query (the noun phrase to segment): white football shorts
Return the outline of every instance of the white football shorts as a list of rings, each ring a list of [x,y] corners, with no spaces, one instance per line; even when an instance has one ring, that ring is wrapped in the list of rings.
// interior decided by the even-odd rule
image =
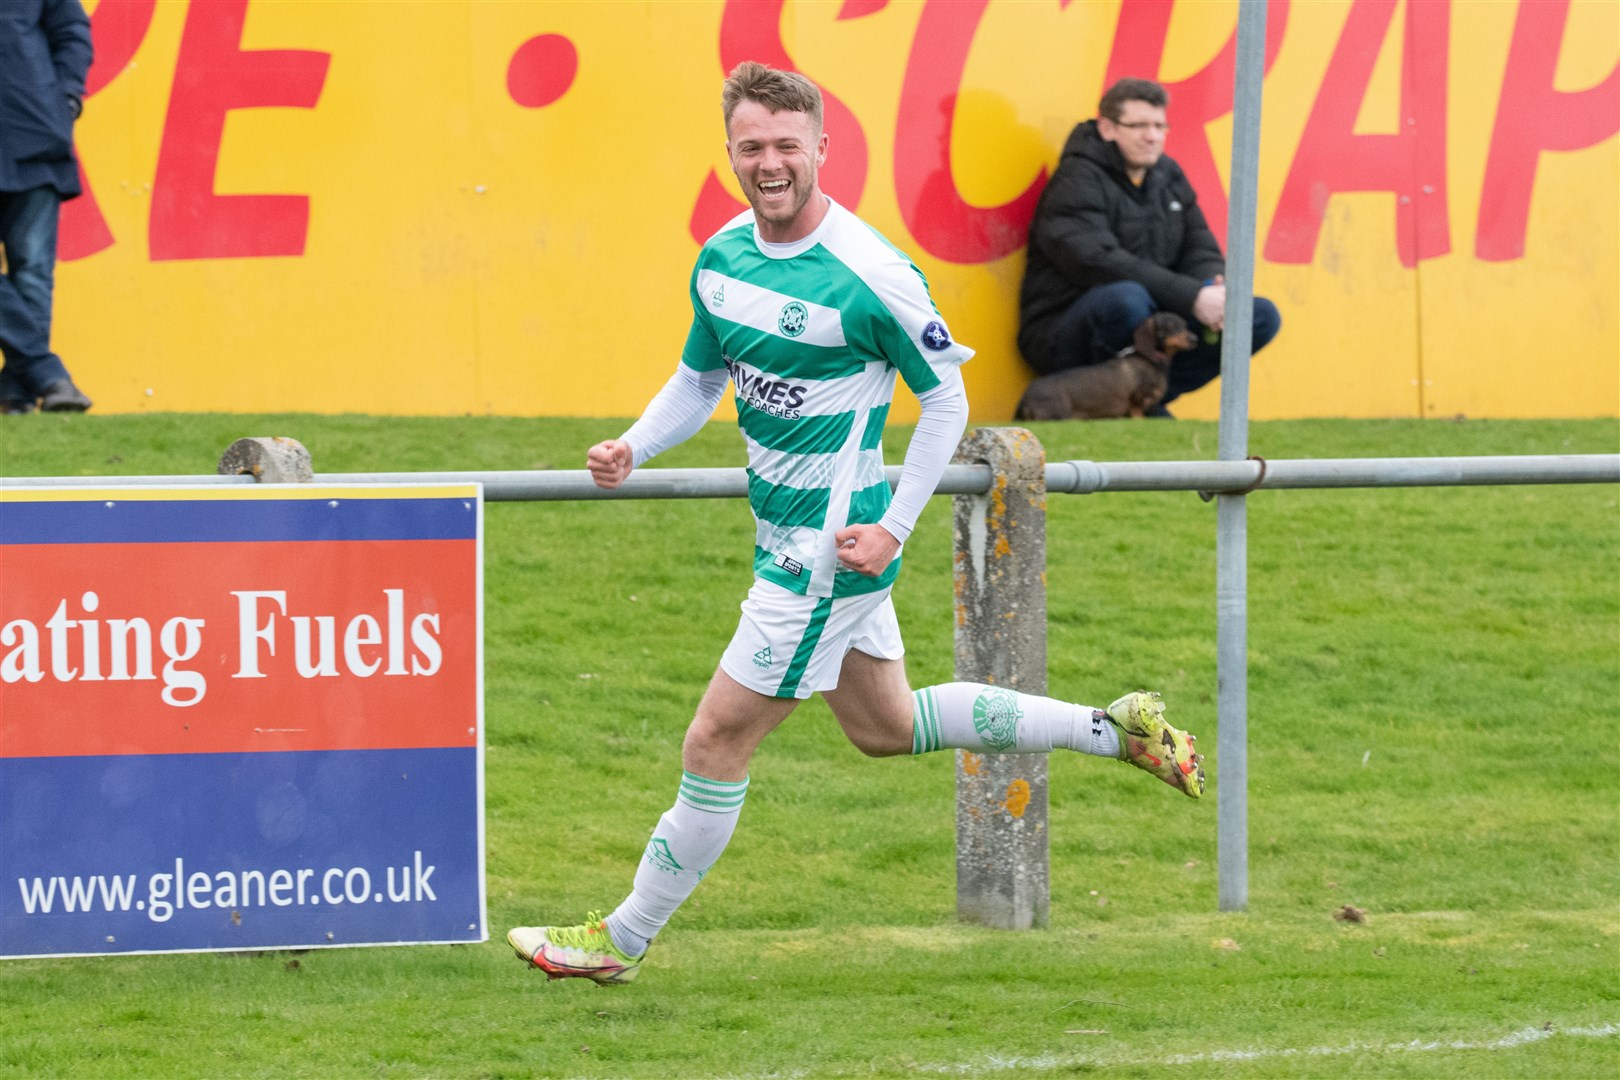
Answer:
[[[900,659],[905,651],[889,590],[834,599],[797,595],[776,584],[756,579],[741,607],[740,623],[722,658],[721,668],[739,683],[765,696],[807,698],[813,693],[837,688],[844,656],[851,648],[881,659]]]

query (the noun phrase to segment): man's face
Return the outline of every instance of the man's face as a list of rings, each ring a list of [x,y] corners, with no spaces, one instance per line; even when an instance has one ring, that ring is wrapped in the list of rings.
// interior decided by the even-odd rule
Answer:
[[[729,126],[727,147],[733,169],[755,214],[762,238],[769,242],[787,242],[807,236],[821,220],[824,203],[820,200],[818,170],[825,159],[828,136],[815,130],[808,113],[784,111],[772,112],[760,102],[744,100],[734,109]]]
[[[1163,154],[1168,127],[1165,109],[1137,100],[1124,101],[1119,121],[1100,116],[1097,123],[1099,135],[1105,140],[1115,143],[1126,163],[1128,171],[1138,175],[1153,166]]]

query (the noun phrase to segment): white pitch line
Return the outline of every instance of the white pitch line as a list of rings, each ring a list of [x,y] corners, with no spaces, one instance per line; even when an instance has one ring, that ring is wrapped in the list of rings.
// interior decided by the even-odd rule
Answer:
[[[1620,1024],[1611,1023],[1592,1027],[1558,1028],[1524,1028],[1493,1040],[1479,1041],[1456,1040],[1442,1041],[1413,1040],[1403,1043],[1370,1044],[1353,1043],[1342,1046],[1325,1046],[1300,1049],[1241,1051],[1222,1050],[1190,1055],[1176,1055],[1164,1060],[1166,1064],[1188,1064],[1207,1061],[1247,1060],[1271,1057],[1302,1056],[1335,1056],[1362,1053],[1388,1053],[1431,1052],[1453,1050],[1504,1050],[1544,1041],[1554,1037],[1607,1038],[1620,1034]]]
[[[1082,1065],[1103,1066],[1160,1064],[1180,1065],[1225,1061],[1246,1061],[1272,1058],[1340,1056],[1363,1053],[1419,1053],[1468,1050],[1508,1050],[1558,1037],[1581,1038],[1609,1038],[1620,1034],[1620,1023],[1607,1023],[1602,1025],[1564,1028],[1525,1028],[1494,1039],[1482,1040],[1415,1040],[1399,1043],[1352,1043],[1339,1046],[1237,1050],[1217,1050],[1196,1054],[1180,1054],[1161,1059],[1113,1058],[1096,1055],[1072,1055],[1050,1054],[1033,1057],[1006,1057],[991,1055],[972,1063],[915,1066],[914,1072],[970,1075],[991,1072],[1050,1070]]]

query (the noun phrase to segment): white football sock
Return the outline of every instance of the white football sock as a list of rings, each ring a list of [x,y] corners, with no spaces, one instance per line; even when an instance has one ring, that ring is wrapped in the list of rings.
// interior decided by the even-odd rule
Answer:
[[[978,683],[956,682],[929,687],[913,692],[914,714],[913,755],[952,747],[990,753],[1037,753],[1062,748],[1103,757],[1119,758],[1119,731],[1100,709]]]
[[[605,921],[615,945],[629,956],[639,956],[720,857],[736,826],[749,781],[727,782],[710,780],[684,772],[676,802],[659,820],[638,867],[631,893]]]

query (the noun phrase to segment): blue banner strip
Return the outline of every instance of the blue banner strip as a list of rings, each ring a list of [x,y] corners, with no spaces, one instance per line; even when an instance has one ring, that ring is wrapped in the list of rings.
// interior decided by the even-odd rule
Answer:
[[[0,956],[284,948],[484,939],[476,748],[0,759]]]
[[[8,502],[0,505],[0,545],[30,544],[392,540],[453,540],[477,538],[477,504],[474,499],[339,499],[280,500],[101,500],[80,502]]]

